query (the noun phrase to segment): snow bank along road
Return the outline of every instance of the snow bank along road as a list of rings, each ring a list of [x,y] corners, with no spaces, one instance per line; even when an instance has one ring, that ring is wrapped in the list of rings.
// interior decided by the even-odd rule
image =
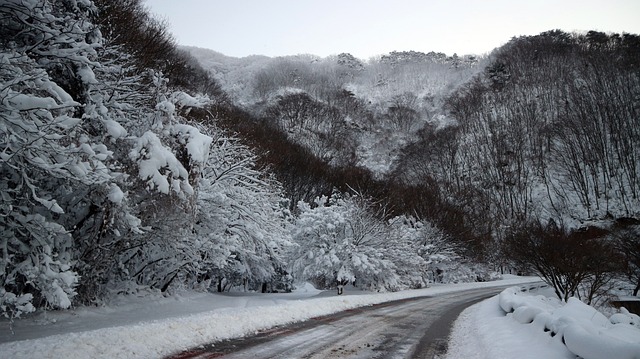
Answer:
[[[104,359],[160,358],[211,343],[219,343],[241,337],[246,338],[274,327],[303,322],[337,313],[388,302],[420,297],[442,298],[443,305],[458,301],[471,295],[469,291],[482,288],[507,287],[541,281],[535,277],[510,277],[493,282],[434,285],[429,288],[388,293],[371,293],[355,290],[336,297],[335,292],[321,291],[304,286],[291,293],[270,294],[238,293],[227,295],[204,293],[178,296],[153,300],[146,297],[130,298],[103,308],[82,308],[72,311],[46,313],[46,318],[41,317],[25,318],[16,323],[16,335],[0,332],[0,358],[27,358]],[[377,329],[378,323],[359,322],[351,327],[364,327],[363,336]],[[417,300],[415,305],[422,310],[434,309],[435,305]],[[408,332],[421,334],[414,324],[408,323]],[[418,316],[418,311],[407,316]],[[497,293],[500,289],[486,293]]]
[[[405,299],[384,303],[369,307],[356,308],[335,314],[319,317],[297,324],[271,329],[250,337],[220,342],[198,347],[172,356],[173,359],[225,357],[230,358],[372,358],[380,357],[389,358],[434,358],[446,351],[448,334],[452,324],[462,310],[472,304],[501,292],[506,287],[495,287],[470,290],[433,296]]]

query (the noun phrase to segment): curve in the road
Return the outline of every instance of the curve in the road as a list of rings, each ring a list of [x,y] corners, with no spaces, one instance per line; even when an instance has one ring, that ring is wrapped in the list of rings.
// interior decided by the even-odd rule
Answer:
[[[447,351],[447,339],[452,323],[466,307],[500,292],[502,287],[469,290],[435,296],[407,299],[359,308],[261,332],[254,336],[214,343],[174,355],[170,359],[205,358],[410,358],[438,358]]]

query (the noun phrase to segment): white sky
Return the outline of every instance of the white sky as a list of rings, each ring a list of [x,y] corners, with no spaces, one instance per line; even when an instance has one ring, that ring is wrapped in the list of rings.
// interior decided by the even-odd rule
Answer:
[[[547,30],[560,29],[567,31],[597,31],[640,33],[640,0],[392,0],[146,0],[146,4],[152,12],[169,21],[171,31],[180,44],[208,48],[230,56],[241,57],[256,54],[271,56],[310,54],[325,56],[346,52],[363,59],[396,50],[433,51],[451,54],[479,54],[486,53],[508,41],[513,36],[534,35]]]

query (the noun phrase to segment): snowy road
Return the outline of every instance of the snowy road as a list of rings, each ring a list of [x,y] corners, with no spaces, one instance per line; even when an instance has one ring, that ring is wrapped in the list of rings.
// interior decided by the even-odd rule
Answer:
[[[474,303],[499,293],[505,287],[496,287],[470,290],[429,297],[414,298],[385,303],[369,307],[364,307],[314,319],[290,326],[276,328],[251,337],[212,344],[179,354],[171,358],[210,358],[223,356],[227,358],[428,358],[437,358],[446,351],[446,340],[452,323],[463,309]]]

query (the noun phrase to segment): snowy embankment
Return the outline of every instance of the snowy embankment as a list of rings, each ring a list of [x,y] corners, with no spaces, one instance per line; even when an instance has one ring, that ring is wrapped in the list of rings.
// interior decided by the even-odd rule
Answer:
[[[390,293],[368,294],[364,292],[351,292],[343,296],[317,291],[302,295],[298,293],[271,295],[253,295],[249,301],[246,296],[232,298],[216,295],[198,296],[197,303],[191,303],[187,300],[175,300],[171,306],[157,304],[154,318],[148,314],[154,312],[154,308],[145,308],[139,315],[142,321],[136,322],[136,311],[130,312],[127,321],[132,324],[75,332],[67,332],[58,328],[58,333],[37,339],[17,340],[0,345],[0,356],[10,358],[157,358],[189,348],[217,341],[244,336],[279,325],[297,322],[358,307],[413,297],[429,296],[477,288],[519,284],[540,281],[534,277],[524,277],[491,282],[441,285],[423,289]],[[96,322],[95,313],[79,312],[77,321]],[[126,306],[110,308],[113,316],[127,310]],[[209,310],[203,310],[202,298],[209,299]],[[180,312],[179,316],[167,318],[167,311]],[[188,308],[193,304],[193,313],[188,314]],[[31,326],[30,331],[38,330],[38,326]],[[267,300],[271,296],[278,300]],[[40,330],[46,331],[46,324]],[[1,336],[12,335],[5,332]],[[180,306],[179,310],[170,308]],[[92,327],[90,322],[85,328]]]
[[[608,319],[595,309],[574,298],[565,303],[555,298],[521,292],[518,286],[506,290],[497,296],[466,309],[457,320],[451,334],[447,359],[508,359],[519,358],[573,359],[578,356],[585,359],[640,359],[640,317],[623,309]]]

